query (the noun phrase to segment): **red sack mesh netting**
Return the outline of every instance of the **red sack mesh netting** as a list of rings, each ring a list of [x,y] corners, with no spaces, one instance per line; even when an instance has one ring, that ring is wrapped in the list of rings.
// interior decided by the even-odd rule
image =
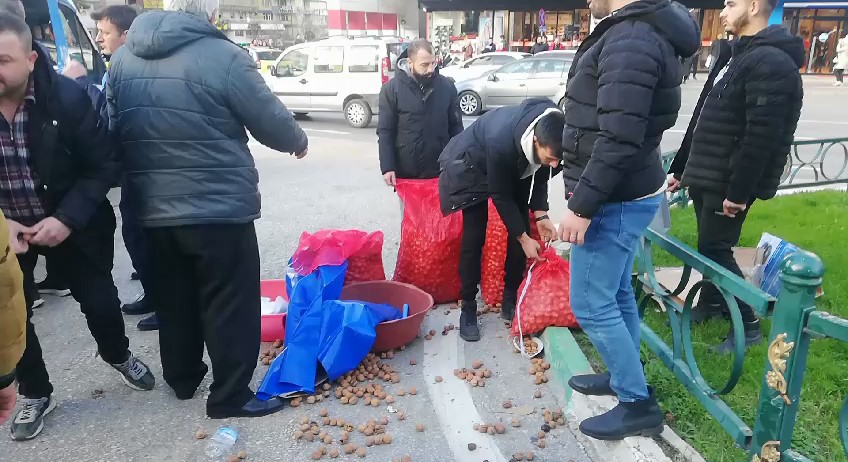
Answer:
[[[495,305],[501,303],[503,295],[506,253],[508,238],[507,230],[492,201],[488,201],[488,221],[482,259],[481,278],[481,290],[484,303],[488,305]],[[531,212],[531,226],[530,237],[541,242],[541,238]],[[528,260],[528,268],[530,263]]]
[[[381,231],[370,233],[358,230],[321,230],[313,234],[305,232],[301,235],[299,245],[292,258],[292,268],[303,276],[311,273],[318,267],[324,265],[337,266],[348,260],[348,267],[345,279],[345,284],[386,279],[382,259],[382,248],[385,237]]]
[[[460,297],[460,281],[458,271],[462,230],[462,213],[455,213],[445,217],[440,210],[438,179],[430,180],[398,180],[396,190],[404,206],[400,247],[393,281],[412,284],[432,295],[436,303],[456,302]]]
[[[511,329],[511,336],[531,335],[539,332],[550,326],[567,327],[579,327],[576,319],[570,307],[569,298],[569,263],[557,254],[554,248],[550,247],[543,251],[542,256],[546,261],[537,262],[528,273],[519,290],[519,301]]]

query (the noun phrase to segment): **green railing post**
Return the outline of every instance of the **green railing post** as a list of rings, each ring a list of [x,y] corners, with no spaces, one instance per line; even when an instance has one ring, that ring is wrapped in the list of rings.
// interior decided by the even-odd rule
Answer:
[[[820,258],[810,252],[800,251],[789,256],[783,261],[780,277],[782,285],[775,305],[764,377],[762,383],[753,436],[749,457],[756,462],[778,462],[782,453],[790,449],[794,423],[797,416],[801,386],[806,365],[806,355],[810,337],[804,331],[808,316],[815,308],[815,294],[822,281],[824,266]]]

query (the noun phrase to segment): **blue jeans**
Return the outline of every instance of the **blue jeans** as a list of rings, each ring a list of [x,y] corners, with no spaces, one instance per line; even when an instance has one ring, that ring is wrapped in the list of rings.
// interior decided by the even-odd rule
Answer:
[[[631,276],[640,238],[658,211],[662,195],[635,201],[604,204],[593,217],[586,234],[584,244],[572,247],[570,253],[571,277],[570,286],[571,306],[577,319],[606,364],[611,374],[611,387],[621,401],[630,402],[647,399],[648,393],[646,381],[640,361],[640,319],[631,280]]]

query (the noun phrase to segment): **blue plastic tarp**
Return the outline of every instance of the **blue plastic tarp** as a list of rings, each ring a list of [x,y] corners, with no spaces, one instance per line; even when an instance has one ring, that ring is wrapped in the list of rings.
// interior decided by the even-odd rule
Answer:
[[[323,266],[306,276],[302,276],[288,272],[286,277],[290,300],[286,324],[285,350],[272,364],[257,392],[259,399],[266,400],[272,397],[297,392],[314,393],[317,366],[319,362],[332,380],[357,367],[371,349],[376,338],[376,325],[384,321],[401,318],[400,312],[392,306],[352,301],[339,301],[347,267],[346,262],[338,266]]]

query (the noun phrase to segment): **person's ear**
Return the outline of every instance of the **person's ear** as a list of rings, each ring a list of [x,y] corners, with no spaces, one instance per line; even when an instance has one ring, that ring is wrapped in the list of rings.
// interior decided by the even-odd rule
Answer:
[[[34,68],[35,63],[38,57],[38,56],[37,52],[33,50],[29,52],[29,55],[27,59],[30,72],[32,72]]]

